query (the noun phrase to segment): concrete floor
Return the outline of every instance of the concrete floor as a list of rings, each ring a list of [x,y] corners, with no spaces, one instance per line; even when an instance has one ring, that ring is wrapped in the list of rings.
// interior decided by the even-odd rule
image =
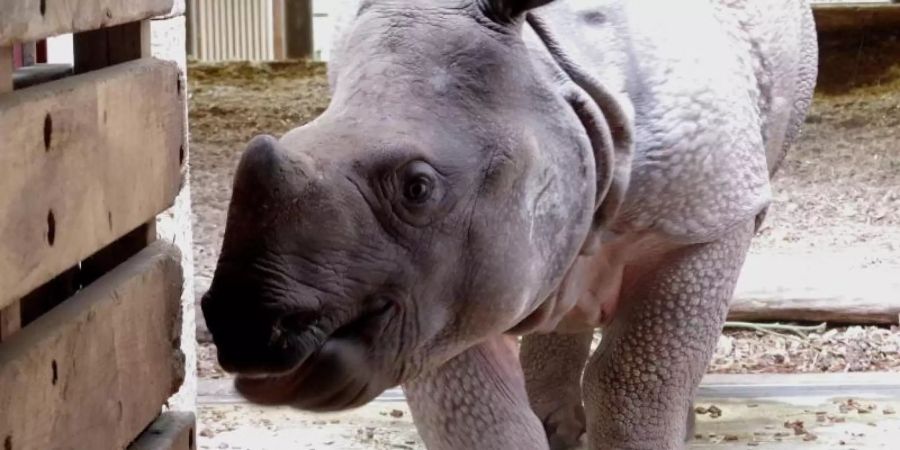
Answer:
[[[900,373],[868,373],[864,374],[779,375],[709,375],[701,389],[696,406],[708,408],[714,405],[721,410],[721,416],[698,415],[696,437],[690,444],[690,449],[745,449],[749,447],[764,449],[900,449]],[[286,408],[263,408],[245,403],[231,390],[229,380],[201,382],[199,441],[200,449],[249,449],[258,450],[308,449],[423,449],[400,391],[391,391],[363,408],[338,414],[311,414]],[[797,432],[786,424],[803,422]]]

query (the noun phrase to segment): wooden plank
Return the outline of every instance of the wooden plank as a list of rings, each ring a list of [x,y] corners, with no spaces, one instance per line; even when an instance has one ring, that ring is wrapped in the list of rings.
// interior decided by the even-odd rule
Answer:
[[[284,11],[285,21],[286,57],[292,59],[307,59],[312,58],[314,52],[313,37],[313,9],[311,0],[298,0],[286,2]]]
[[[150,20],[137,22],[133,22],[108,28],[77,33],[73,37],[74,63],[74,70],[76,74],[84,73],[148,56],[151,55]]]
[[[803,321],[866,324],[897,324],[900,314],[900,267],[890,266],[862,268],[849,268],[841,263],[845,260],[839,255],[750,255],[741,273],[729,313],[729,320],[746,321]]]
[[[10,46],[6,46],[0,45],[0,94],[12,91],[13,89],[13,75],[14,71],[13,60],[13,48]]]
[[[900,400],[900,377],[891,372],[861,372],[857,373],[811,373],[789,374],[707,374],[704,378],[697,395],[704,398],[772,398],[795,397],[827,397],[848,395],[865,396],[887,396]]]
[[[193,413],[185,412],[165,412],[127,448],[130,450],[195,450],[195,417]]]
[[[862,372],[858,373],[762,374],[708,374],[704,376],[697,395],[701,398],[763,398],[786,397],[815,397],[849,395],[890,396],[900,400],[900,377],[891,372]],[[224,379],[201,379],[198,384],[198,400],[198,405],[231,404],[248,403],[234,388],[234,379]],[[374,402],[380,404],[402,403],[406,401],[403,391],[398,387],[383,392]]]
[[[148,59],[133,62],[15,92],[0,98],[0,210],[5,212],[0,219],[0,308],[4,307],[155,216],[173,203],[181,182],[179,155],[184,136],[183,98],[179,86],[179,73],[176,64]]]
[[[182,276],[179,255],[172,247],[161,242],[152,245],[25,328],[0,346],[0,412],[0,437],[13,449],[81,449],[124,448],[157,417],[163,404],[177,389],[184,377],[184,357],[180,350]]]
[[[0,9],[3,13],[0,17],[0,46],[18,42],[30,42],[61,34],[93,30],[142,20],[169,13],[174,4],[172,0],[0,0]]]
[[[880,3],[863,3],[861,4],[818,4],[813,6],[813,11],[817,28],[820,33],[878,29],[897,29],[900,25],[900,4]]]
[[[285,20],[285,0],[273,0],[273,20],[274,60],[287,60]]]
[[[0,310],[0,342],[6,341],[14,334],[20,330],[22,321],[21,306],[20,302],[13,302],[12,304]]]

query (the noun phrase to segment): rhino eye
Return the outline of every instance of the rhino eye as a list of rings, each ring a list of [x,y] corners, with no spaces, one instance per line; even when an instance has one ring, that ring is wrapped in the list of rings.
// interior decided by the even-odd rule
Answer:
[[[421,176],[407,182],[405,189],[405,195],[407,200],[414,203],[422,203],[428,200],[432,189],[431,180],[423,176]]]
[[[410,164],[405,168],[403,190],[403,194],[407,202],[416,205],[420,205],[432,198],[435,188],[435,183],[434,170],[426,163],[418,161]]]

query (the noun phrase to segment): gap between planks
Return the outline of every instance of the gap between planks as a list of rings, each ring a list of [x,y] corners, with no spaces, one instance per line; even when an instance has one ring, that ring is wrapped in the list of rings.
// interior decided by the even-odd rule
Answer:
[[[188,412],[170,412],[162,413],[126,450],[194,450],[196,446],[196,423],[195,414]]]

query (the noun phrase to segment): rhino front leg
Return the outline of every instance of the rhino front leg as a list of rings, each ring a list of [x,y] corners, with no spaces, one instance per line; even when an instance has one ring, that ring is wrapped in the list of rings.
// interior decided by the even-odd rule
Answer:
[[[520,359],[524,371],[526,388],[532,409],[541,421],[548,438],[551,450],[564,450],[578,447],[586,430],[584,408],[582,402],[581,376],[589,354],[591,341],[593,336],[591,332],[572,334],[559,334],[555,333],[527,335],[523,339]]]
[[[519,364],[517,344],[514,337],[498,336],[468,350],[431,372],[424,374],[405,384],[404,389],[418,430],[429,450],[481,449],[486,450],[548,450],[547,439],[540,422],[529,407],[522,370]]]
[[[728,306],[752,236],[753,224],[749,222],[719,241],[684,247],[667,256],[658,268],[636,280],[625,280],[631,291],[625,292],[619,313],[604,333],[600,348],[592,355],[585,372],[583,385],[588,425],[588,440],[592,449],[675,450],[685,448],[685,437],[692,425],[690,418],[693,397],[710,360],[727,314]]]

